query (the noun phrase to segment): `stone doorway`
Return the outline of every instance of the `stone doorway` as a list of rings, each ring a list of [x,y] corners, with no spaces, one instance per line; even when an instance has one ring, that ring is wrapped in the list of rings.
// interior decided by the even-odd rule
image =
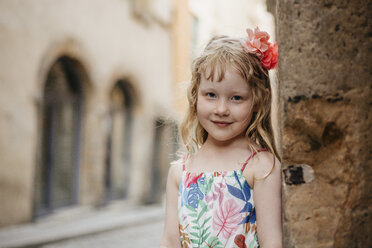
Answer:
[[[110,96],[110,105],[108,123],[108,135],[106,145],[105,177],[105,203],[114,200],[122,199],[127,197],[130,178],[131,160],[130,149],[131,151],[131,138],[133,118],[133,91],[129,83],[123,80],[119,80],[112,89]]]
[[[77,203],[79,182],[79,169],[82,115],[83,93],[81,81],[82,77],[81,65],[75,60],[66,56],[62,56],[52,65],[47,75],[44,89],[41,113],[41,158],[36,169],[36,181],[34,203],[34,214],[36,217],[47,214],[55,209],[66,206],[72,205]]]

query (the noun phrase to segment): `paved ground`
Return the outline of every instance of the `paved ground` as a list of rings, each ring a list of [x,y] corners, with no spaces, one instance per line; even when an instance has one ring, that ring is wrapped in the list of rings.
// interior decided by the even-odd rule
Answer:
[[[0,229],[0,248],[65,248],[86,248],[144,248],[149,247],[154,248],[158,247],[163,228],[164,212],[164,207],[159,205],[147,206],[138,206],[118,204],[107,207],[97,209],[89,207],[76,207],[69,210],[65,209],[43,219],[39,219],[35,222],[22,225],[9,227]]]
[[[97,234],[60,242],[59,243],[42,246],[40,247],[44,248],[154,248],[158,247],[159,242],[163,227],[163,221],[153,221],[152,222],[140,225],[127,227],[120,229]]]

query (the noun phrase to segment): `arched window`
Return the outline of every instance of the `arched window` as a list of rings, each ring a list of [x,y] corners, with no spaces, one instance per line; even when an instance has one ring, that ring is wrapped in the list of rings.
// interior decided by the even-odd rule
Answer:
[[[119,80],[115,85],[111,92],[110,97],[111,101],[110,105],[109,116],[108,135],[106,148],[105,181],[105,201],[107,201],[125,198],[127,194],[129,185],[129,175],[131,159],[130,155],[131,145],[132,120],[133,98],[133,91],[131,85],[127,82],[123,80]]]
[[[77,61],[63,55],[52,66],[47,76],[44,89],[43,104],[41,111],[41,159],[37,166],[36,177],[35,204],[35,215],[37,216],[45,214],[57,208],[77,203],[78,182],[80,151],[80,139],[81,127],[82,105],[83,100],[82,93],[82,87],[81,66]]]

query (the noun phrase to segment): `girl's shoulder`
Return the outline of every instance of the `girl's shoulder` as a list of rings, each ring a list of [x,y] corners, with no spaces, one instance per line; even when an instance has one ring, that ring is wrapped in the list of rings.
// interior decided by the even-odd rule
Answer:
[[[262,178],[262,179],[266,178],[273,173],[278,174],[276,173],[280,173],[281,169],[281,163],[277,157],[272,153],[269,151],[261,151],[256,154],[252,157],[251,161],[250,161],[253,173],[255,179]]]
[[[181,158],[177,160],[171,162],[169,170],[169,177],[174,179],[175,182],[178,186],[180,182],[182,177],[184,162],[184,158]]]

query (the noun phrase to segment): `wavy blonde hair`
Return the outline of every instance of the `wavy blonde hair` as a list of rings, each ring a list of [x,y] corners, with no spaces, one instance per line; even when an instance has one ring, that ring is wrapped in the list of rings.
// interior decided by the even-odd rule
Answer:
[[[181,136],[188,152],[188,156],[194,153],[206,141],[208,134],[206,130],[202,127],[197,118],[197,112],[198,90],[203,74],[207,80],[217,80],[217,82],[223,80],[226,69],[231,67],[237,70],[242,77],[250,86],[252,90],[254,113],[245,133],[251,152],[257,151],[251,141],[260,147],[268,149],[273,155],[273,165],[269,173],[262,178],[266,178],[272,171],[275,165],[275,156],[280,159],[274,140],[273,130],[271,122],[271,89],[269,77],[267,69],[263,67],[259,59],[256,55],[245,52],[242,47],[239,39],[229,38],[226,36],[219,36],[211,39],[202,53],[199,57],[195,58],[192,64],[192,74],[191,83],[188,89],[187,95],[188,99],[188,109],[185,117],[180,127]]]

